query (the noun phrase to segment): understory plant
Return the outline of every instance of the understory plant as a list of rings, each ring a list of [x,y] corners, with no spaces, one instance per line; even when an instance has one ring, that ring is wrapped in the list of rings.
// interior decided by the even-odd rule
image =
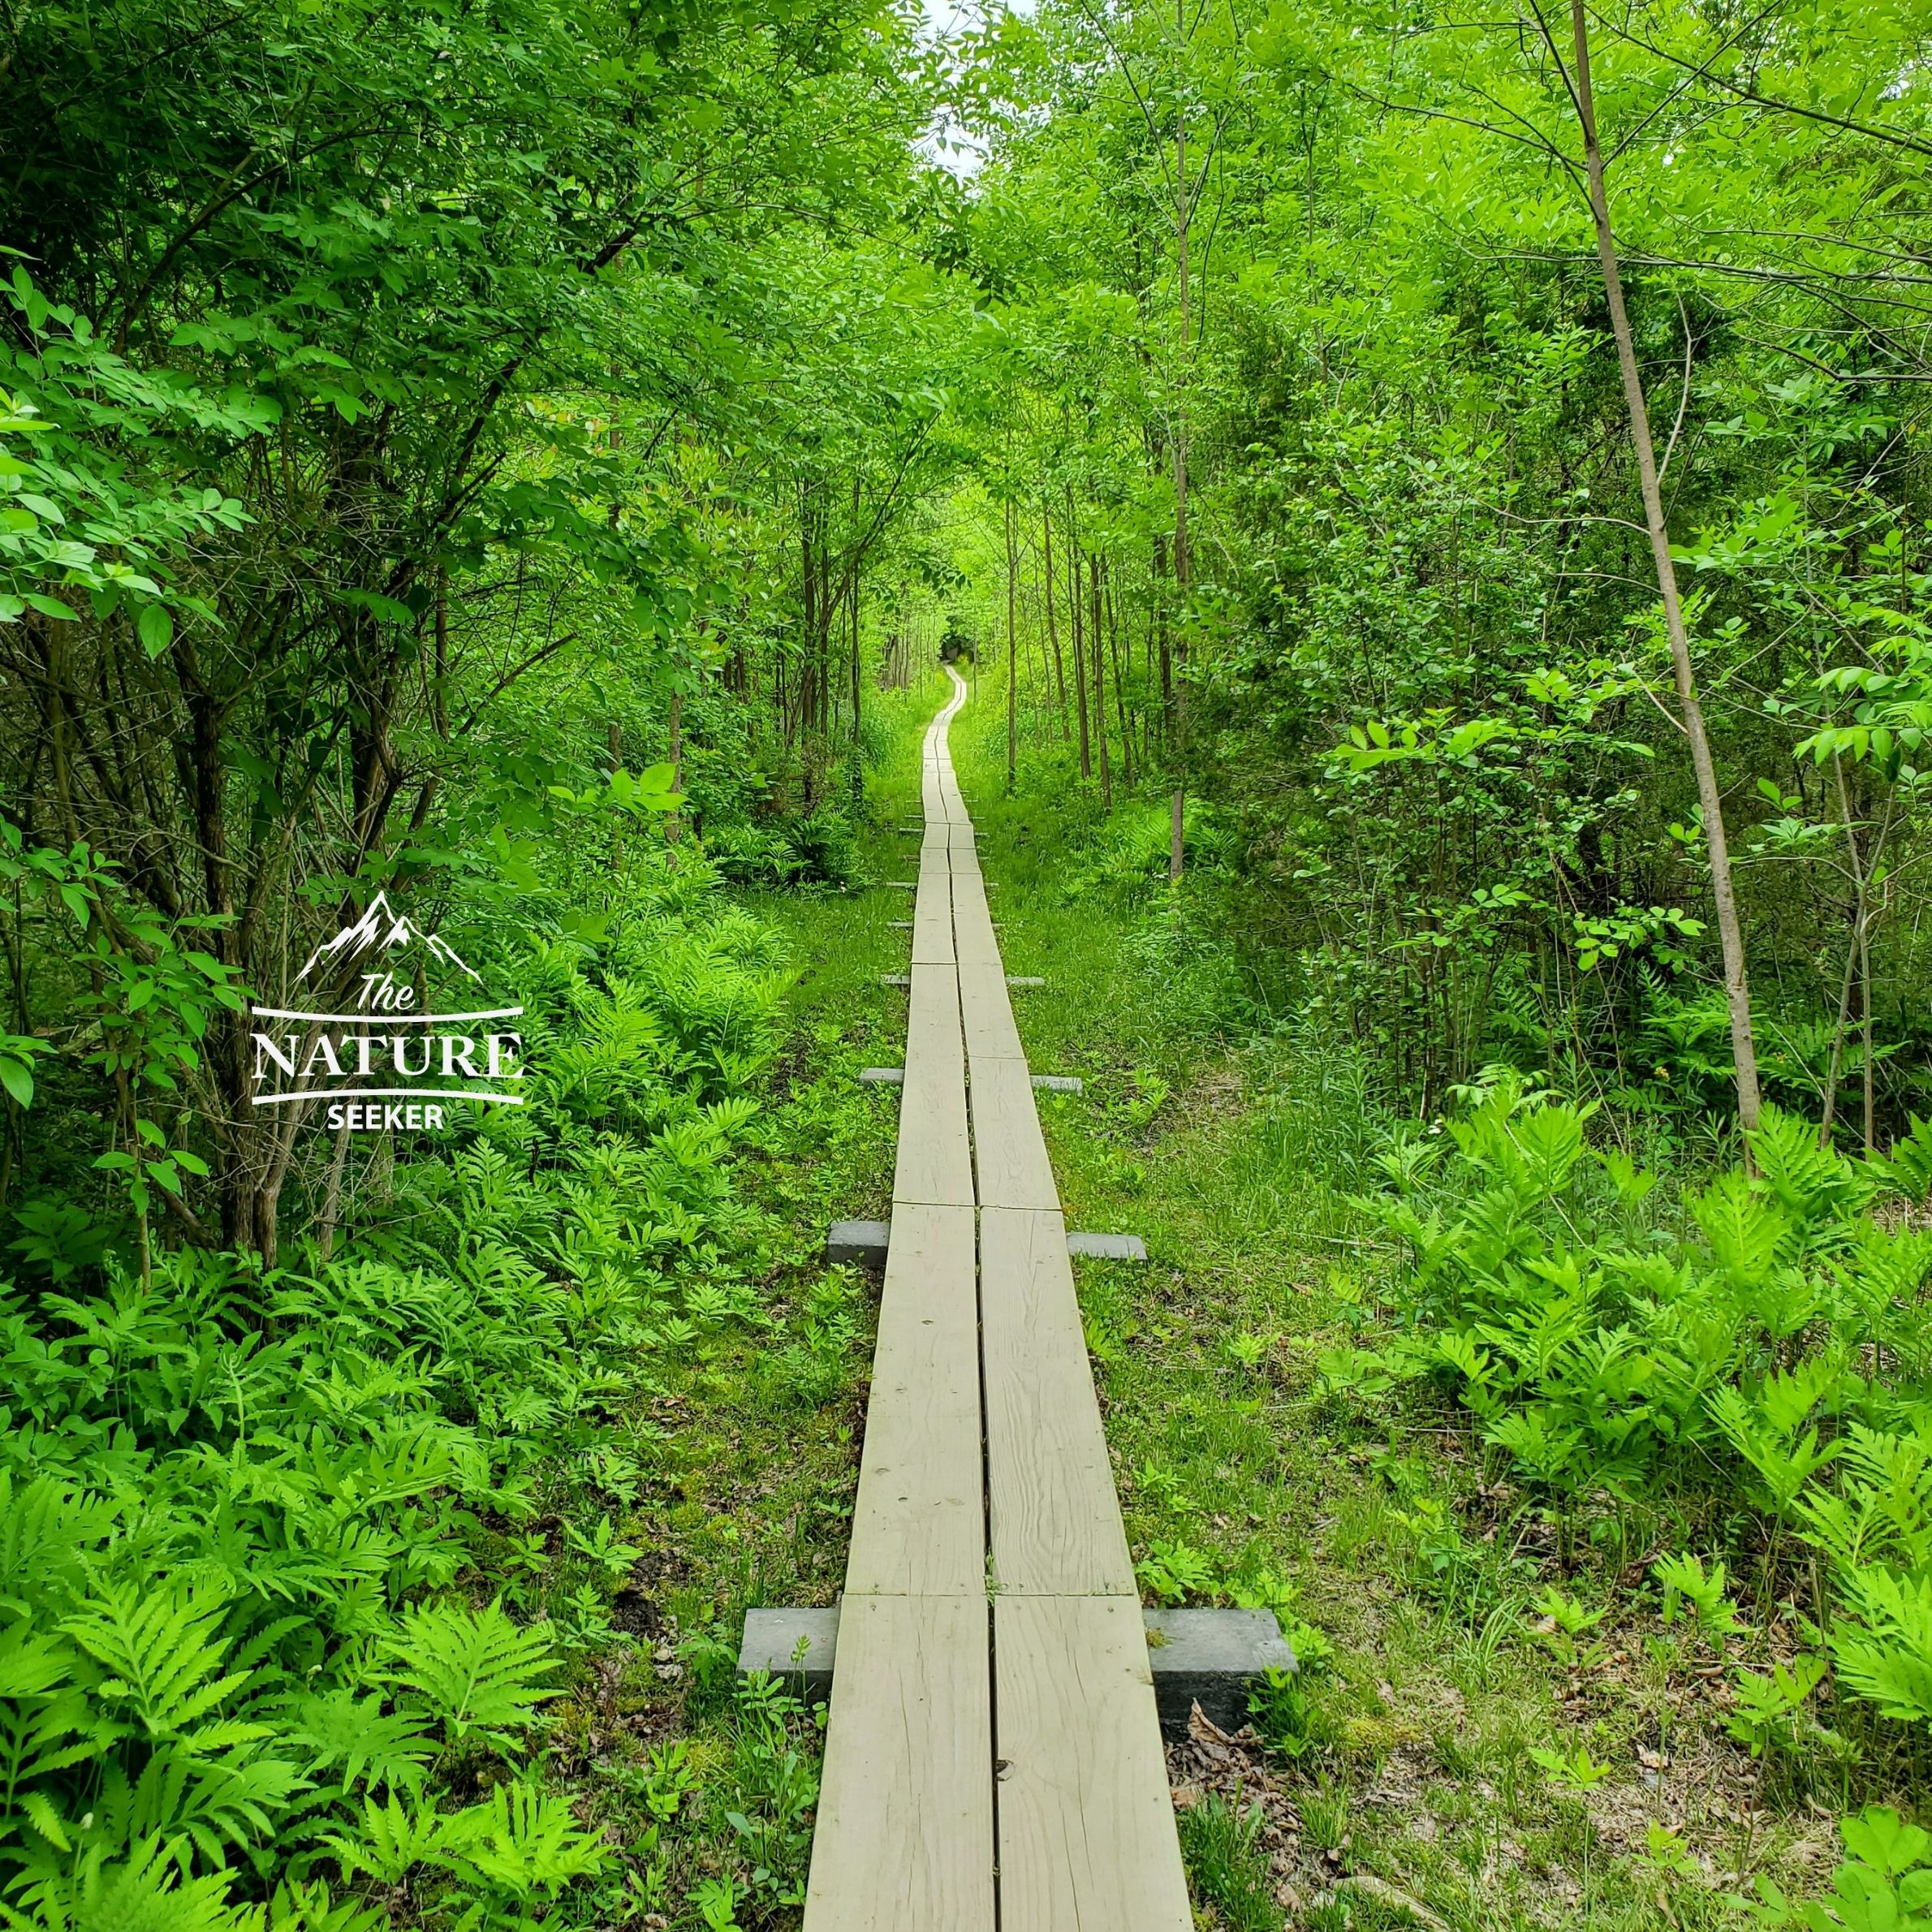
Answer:
[[[607,1874],[615,1853],[544,1769],[544,1708],[615,1636],[608,1607],[640,1552],[623,1537],[623,1504],[649,1477],[649,1438],[630,1417],[654,1374],[723,1326],[762,1320],[746,1277],[761,1225],[732,1183],[757,1110],[750,1088],[773,1053],[783,964],[769,929],[724,908],[690,860],[681,879],[648,868],[594,943],[541,940],[498,963],[526,1007],[529,1104],[469,1123],[448,1143],[357,1177],[338,1251],[274,1270],[235,1252],[163,1248],[136,1270],[106,1231],[89,1244],[68,1228],[58,1271],[44,1240],[19,1242],[16,1282],[0,1293],[0,1921],[15,1932],[356,1932],[406,1903],[412,1923],[468,1928],[531,1925],[576,1881]],[[778,1751],[783,1788],[746,1832],[795,1831],[809,1775]],[[761,1839],[747,1856],[761,1872],[797,1863]],[[560,1522],[558,1495],[586,1500]]]
[[[1329,1386],[1373,1395],[1404,1384],[1433,1388],[1467,1412],[1491,1468],[1570,1531],[1582,1523],[1609,1531],[1631,1507],[1664,1493],[1712,1499],[1744,1558],[1757,1562],[1765,1602],[1786,1592],[1808,1602],[1812,1639],[1839,1690],[1924,1740],[1932,1715],[1932,1317],[1926,1296],[1932,1237],[1920,1216],[1932,1178],[1932,1124],[1918,1119],[1888,1158],[1847,1158],[1800,1117],[1771,1107],[1746,1138],[1749,1161],[1672,1193],[1611,1137],[1592,1142],[1593,1108],[1537,1090],[1512,1071],[1491,1069],[1441,1136],[1408,1132],[1378,1157],[1388,1185],[1356,1205],[1403,1245],[1409,1261],[1395,1279],[1395,1330],[1378,1345],[1333,1352],[1322,1365]],[[1666,1601],[1719,1641],[1739,1630],[1720,1556],[1687,1552],[1656,1563]],[[1783,1678],[1744,1679],[1744,1739],[1787,1735],[1823,1671],[1803,1657]]]

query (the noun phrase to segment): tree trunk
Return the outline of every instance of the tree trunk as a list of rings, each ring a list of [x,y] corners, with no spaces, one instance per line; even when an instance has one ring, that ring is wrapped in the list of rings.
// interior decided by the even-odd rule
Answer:
[[[1016,641],[1016,561],[1013,504],[1009,496],[1005,511],[1005,533],[1007,571],[1007,790],[1010,796],[1015,791],[1016,783],[1016,713],[1018,673]]]
[[[1088,632],[1093,670],[1094,722],[1098,735],[1098,764],[1104,810],[1111,810],[1111,787],[1105,684],[1106,651],[1102,625],[1101,558],[1098,554],[1089,556],[1090,621]]]
[[[1077,714],[1080,775],[1084,782],[1092,776],[1088,696],[1084,648],[1080,549],[1073,532],[1070,498],[1069,507],[1069,601],[1072,615],[1072,642]]]
[[[1059,716],[1063,743],[1070,738],[1065,675],[1056,618],[1057,586],[1053,569],[1050,537],[1050,511],[1042,503],[1043,555],[1046,615],[1057,688]]]
[[[1723,960],[1740,1123],[1748,1131],[1757,1126],[1761,1102],[1744,949],[1723,822],[1722,797],[1707,738],[1675,573],[1645,403],[1624,297],[1604,183],[1604,166],[1594,118],[1585,0],[1571,0],[1576,71],[1576,101],[1585,151],[1590,205],[1637,464],[1645,518],[1667,628],[1684,726],[1688,738],[1707,840],[1714,903]]]
[[[1184,603],[1192,573],[1187,515],[1188,438],[1187,389],[1190,343],[1190,301],[1188,248],[1191,205],[1187,179],[1185,110],[1179,116],[1176,134],[1176,229],[1179,315],[1179,342],[1173,455],[1175,496],[1174,573],[1178,603]],[[1170,880],[1178,882],[1184,867],[1185,733],[1184,692],[1177,683],[1174,689],[1172,755],[1179,778],[1171,797]],[[1176,25],[1185,37],[1184,0],[1176,0]]]

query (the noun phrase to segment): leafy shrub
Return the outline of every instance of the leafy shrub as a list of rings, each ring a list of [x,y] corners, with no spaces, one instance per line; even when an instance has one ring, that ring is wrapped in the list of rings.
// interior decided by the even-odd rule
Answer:
[[[0,1343],[8,1365],[0,1441],[0,1918],[9,1928],[102,1932],[356,1932],[376,1923],[357,1895],[407,1885],[425,1923],[522,1924],[562,1888],[602,1868],[607,1850],[537,1779],[530,1754],[575,1649],[609,1636],[602,1600],[636,1553],[602,1524],[566,1554],[483,1592],[477,1572],[561,1456],[604,1454],[609,1407],[650,1355],[757,1311],[724,1265],[760,1231],[732,1187],[731,1164],[757,1110],[743,1090],[772,1054],[783,964],[763,928],[716,908],[702,871],[696,886],[662,878],[636,893],[602,944],[541,943],[513,967],[529,1010],[530,1101],[404,1164],[354,1210],[339,1256],[270,1273],[235,1253],[157,1250],[145,1283],[49,1213],[23,1236],[47,1286],[0,1292]],[[791,1886],[797,1848],[781,1834],[759,1839],[776,1891]],[[811,1799],[796,1757],[778,1771],[791,1832]],[[459,1775],[472,1800],[452,1807],[444,1794]]]
[[[1932,1261],[1932,1234],[1899,1220],[1897,1203],[1919,1200],[1932,1154],[1932,1127],[1920,1121],[1889,1160],[1852,1160],[1819,1143],[1815,1128],[1771,1108],[1749,1140],[1754,1171],[1732,1169],[1684,1197],[1671,1217],[1654,1182],[1615,1148],[1593,1149],[1585,1131],[1594,1110],[1529,1091],[1507,1074],[1478,1089],[1449,1128],[1456,1157],[1443,1163],[1385,1159],[1392,1190],[1356,1203],[1404,1244],[1414,1261],[1399,1288],[1405,1329],[1382,1349],[1351,1352],[1327,1365],[1331,1386],[1434,1382],[1471,1411],[1484,1441],[1529,1489],[1566,1503],[1665,1481],[1705,1482],[1712,1467],[1740,1498],[1826,1556],[1835,1603],[1825,1640],[1841,1685],[1901,1723],[1932,1723],[1932,1412],[1921,1397],[1932,1358],[1932,1315],[1921,1292]],[[1660,1580],[1714,1630],[1723,1576],[1688,1557],[1660,1567]]]

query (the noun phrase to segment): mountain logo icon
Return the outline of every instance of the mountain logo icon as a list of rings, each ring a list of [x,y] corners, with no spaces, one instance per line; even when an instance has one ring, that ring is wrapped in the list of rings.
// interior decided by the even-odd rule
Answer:
[[[436,934],[415,923],[379,891],[360,914],[312,951],[295,979],[308,997],[306,1006],[250,1006],[254,1106],[294,1108],[296,1122],[317,1102],[328,1128],[353,1134],[445,1130],[452,1124],[455,1102],[524,1106],[522,1035],[502,1024],[520,1019],[522,1005],[484,1006],[461,1011],[420,1011],[425,977],[443,978],[448,968],[481,990],[484,978]],[[344,1000],[351,1011],[309,1010]],[[473,997],[466,985],[455,1004]]]
[[[481,985],[482,978],[438,934],[420,929],[390,905],[385,894],[379,891],[360,916],[313,951],[295,977],[298,983],[307,980],[317,967],[350,967],[369,956],[382,956],[412,946],[455,968]]]

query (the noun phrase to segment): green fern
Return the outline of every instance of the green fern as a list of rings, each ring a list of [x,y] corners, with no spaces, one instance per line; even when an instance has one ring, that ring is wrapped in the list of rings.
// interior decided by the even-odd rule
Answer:
[[[451,1603],[418,1606],[406,1613],[402,1632],[390,1641],[390,1654],[403,1666],[393,1680],[415,1694],[412,1702],[443,1726],[446,1740],[454,1744],[476,1736],[494,1744],[509,1744],[535,1722],[538,1706],[557,1693],[548,1681],[562,1667],[545,1632],[517,1627],[494,1601],[480,1612]]]
[[[181,1739],[196,1752],[215,1752],[268,1735],[266,1727],[233,1722],[201,1722],[249,1680],[248,1671],[221,1674],[226,1648],[218,1636],[226,1601],[183,1588],[157,1589],[107,1585],[79,1612],[63,1620],[60,1628],[108,1674],[92,1688],[101,1699],[130,1711],[151,1740]]]

